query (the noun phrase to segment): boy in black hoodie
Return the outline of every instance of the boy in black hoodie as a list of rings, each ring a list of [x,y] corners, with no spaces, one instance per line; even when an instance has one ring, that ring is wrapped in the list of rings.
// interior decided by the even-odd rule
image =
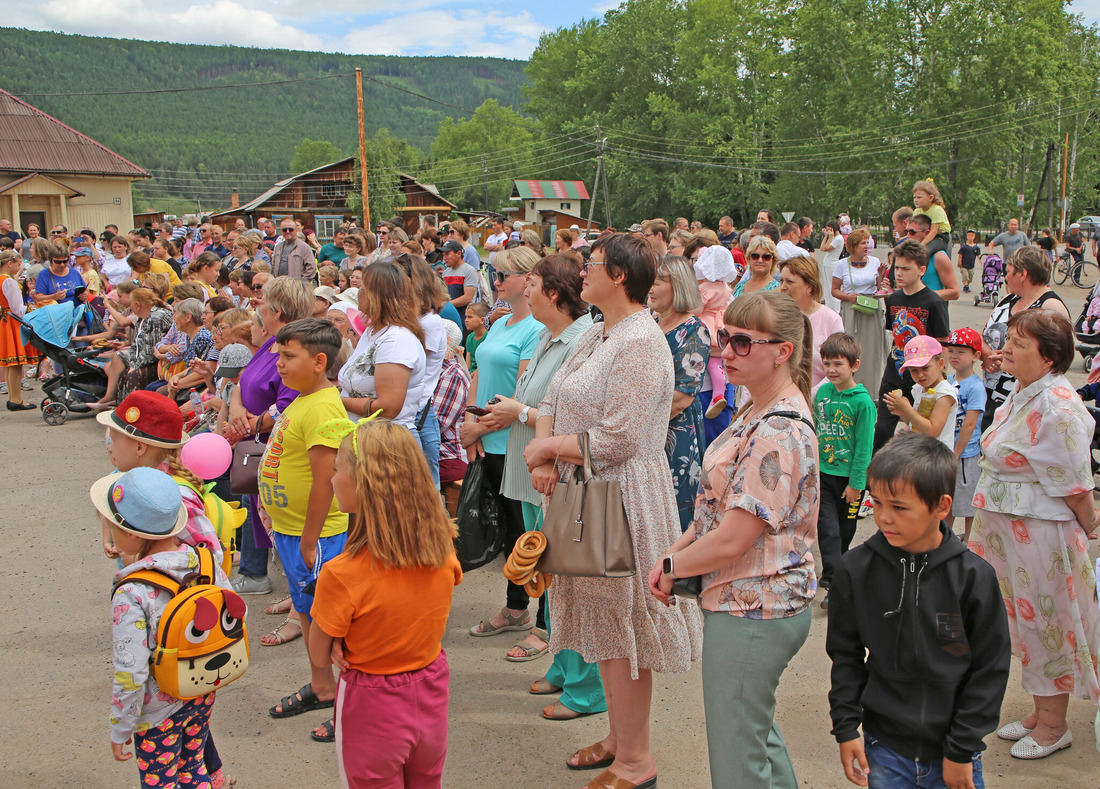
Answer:
[[[992,566],[965,548],[940,522],[950,514],[957,464],[952,451],[933,437],[913,432],[896,436],[873,458],[867,473],[879,533],[844,555],[831,586],[826,649],[832,661],[830,700],[831,716],[845,774],[855,784],[880,789],[900,787],[964,787],[982,789],[981,756],[983,738],[996,728],[1009,673],[1011,651],[1005,606]],[[866,743],[858,739],[861,724]]]

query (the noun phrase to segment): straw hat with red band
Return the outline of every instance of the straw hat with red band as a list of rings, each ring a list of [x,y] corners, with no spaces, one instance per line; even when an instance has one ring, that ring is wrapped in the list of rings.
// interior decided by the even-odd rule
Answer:
[[[136,391],[125,398],[113,411],[102,412],[96,416],[98,422],[149,445],[168,448],[180,447],[189,439],[183,429],[183,418],[178,406],[174,401],[163,395],[147,391]]]

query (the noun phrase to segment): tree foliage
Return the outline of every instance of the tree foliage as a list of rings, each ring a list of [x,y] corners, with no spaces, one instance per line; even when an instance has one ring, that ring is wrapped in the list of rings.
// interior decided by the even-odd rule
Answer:
[[[296,174],[305,172],[342,159],[344,156],[338,148],[330,142],[325,140],[312,140],[306,137],[294,148],[294,155],[289,164],[290,172]]]
[[[939,184],[956,225],[1003,220],[1017,212],[1015,196],[1022,188],[1030,203],[1038,184],[1048,143],[1077,138],[1077,160],[1070,196],[1081,213],[1096,206],[1100,166],[1094,146],[1100,69],[1098,35],[1053,0],[978,0],[966,3],[918,0],[752,0],[733,6],[723,0],[633,0],[604,15],[543,36],[527,68],[526,107],[548,132],[591,136],[597,122],[608,141],[607,165],[615,221],[683,213],[712,222],[727,212],[744,225],[763,207],[826,219],[844,210],[863,220],[885,222],[896,207],[911,202],[912,183],[931,176]]]
[[[386,128],[379,130],[373,138],[366,141],[368,186],[372,221],[376,223],[380,219],[389,219],[396,209],[406,204],[399,186],[397,172],[415,170],[423,155],[405,140],[394,137]],[[353,179],[354,188],[348,198],[349,208],[354,215],[362,215],[361,172],[357,155]]]

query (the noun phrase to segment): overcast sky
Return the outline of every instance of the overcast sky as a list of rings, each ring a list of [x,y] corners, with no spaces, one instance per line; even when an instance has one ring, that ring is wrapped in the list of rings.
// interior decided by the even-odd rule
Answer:
[[[469,55],[527,59],[536,45],[541,33],[597,16],[618,5],[617,0],[557,0],[553,2],[504,2],[500,0],[312,0],[178,0],[170,5],[152,0],[4,0],[3,26],[111,37],[189,43],[242,45],[359,54],[426,55]],[[1100,0],[1076,0],[1069,7],[1090,22],[1100,21]]]

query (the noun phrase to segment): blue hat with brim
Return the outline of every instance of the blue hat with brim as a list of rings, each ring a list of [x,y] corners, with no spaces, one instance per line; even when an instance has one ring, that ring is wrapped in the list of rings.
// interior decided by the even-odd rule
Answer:
[[[183,504],[179,486],[171,477],[158,469],[140,467],[124,473],[115,473],[99,479],[91,486],[90,497],[98,512],[114,525],[126,532],[145,539],[165,539],[176,535],[186,526],[188,514]]]

